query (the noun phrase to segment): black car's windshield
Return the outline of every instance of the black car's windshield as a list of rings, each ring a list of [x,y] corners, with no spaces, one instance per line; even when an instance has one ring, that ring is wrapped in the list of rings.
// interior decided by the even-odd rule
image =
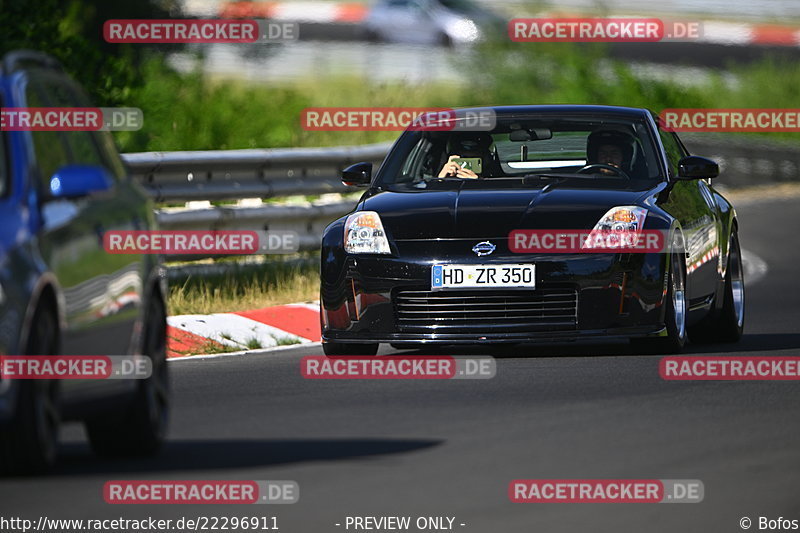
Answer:
[[[543,187],[549,182],[567,183],[571,187],[634,188],[649,187],[660,178],[661,173],[656,151],[646,123],[642,120],[609,119],[596,117],[570,118],[543,116],[500,117],[492,131],[406,131],[375,183],[380,187],[426,189],[436,182],[457,183],[464,180],[476,181],[470,187],[497,187],[500,181],[523,180],[528,183],[541,182]]]

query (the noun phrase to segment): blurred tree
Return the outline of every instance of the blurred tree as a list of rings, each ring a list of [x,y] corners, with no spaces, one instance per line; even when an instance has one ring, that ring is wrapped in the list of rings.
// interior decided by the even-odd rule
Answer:
[[[109,19],[133,19],[170,18],[180,16],[179,1],[174,0],[0,0],[0,55],[15,49],[31,49],[45,52],[57,58],[68,72],[86,88],[95,104],[102,106],[124,105],[133,88],[144,83],[138,71],[143,57],[149,51],[162,51],[166,48],[147,45],[129,45],[106,43],[103,37],[103,23]]]
[[[657,111],[669,107],[706,107],[713,104],[713,98],[704,87],[684,84],[677,80],[659,79],[635,74],[635,68],[626,62],[612,58],[607,43],[518,43],[508,40],[498,39],[478,45],[463,63],[487,65],[482,75],[471,80],[471,90],[476,102],[491,102],[495,104],[601,104],[651,108]]]

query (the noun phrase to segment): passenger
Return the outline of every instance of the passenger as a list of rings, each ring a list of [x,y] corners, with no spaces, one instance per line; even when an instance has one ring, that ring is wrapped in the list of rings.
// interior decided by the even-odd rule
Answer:
[[[448,139],[447,148],[447,153],[450,154],[446,162],[438,174],[439,178],[453,177],[471,179],[481,178],[485,172],[477,173],[467,168],[464,168],[454,161],[454,159],[461,158],[480,158],[482,162],[482,170],[486,170],[491,161],[490,147],[493,141],[490,135],[486,134],[478,134],[464,135],[454,134]]]

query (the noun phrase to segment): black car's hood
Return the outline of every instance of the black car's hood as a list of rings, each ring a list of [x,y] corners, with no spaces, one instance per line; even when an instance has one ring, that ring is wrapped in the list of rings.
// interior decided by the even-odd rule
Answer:
[[[582,188],[485,188],[451,187],[446,189],[417,191],[413,190],[377,191],[364,200],[360,210],[378,211],[389,237],[396,240],[440,238],[491,238],[504,237],[513,229],[591,229],[610,208],[621,205],[638,205],[650,190],[617,190]]]

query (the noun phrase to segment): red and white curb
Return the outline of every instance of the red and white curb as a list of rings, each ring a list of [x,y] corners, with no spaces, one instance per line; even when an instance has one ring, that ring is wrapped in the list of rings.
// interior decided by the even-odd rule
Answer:
[[[707,21],[703,23],[703,35],[697,41],[722,44],[735,45],[796,46],[800,46],[800,27],[776,25],[714,22]]]
[[[359,3],[312,2],[261,2],[235,1],[224,4],[220,10],[219,17],[224,19],[231,18],[267,18],[273,20],[325,23],[357,23],[362,21],[367,15],[369,8],[365,4]]]
[[[167,344],[168,357],[173,358],[219,351],[225,347],[243,350],[265,348],[287,345],[312,343],[321,341],[319,305],[315,303],[300,303],[232,313],[217,313],[206,315],[178,315],[168,317]]]

